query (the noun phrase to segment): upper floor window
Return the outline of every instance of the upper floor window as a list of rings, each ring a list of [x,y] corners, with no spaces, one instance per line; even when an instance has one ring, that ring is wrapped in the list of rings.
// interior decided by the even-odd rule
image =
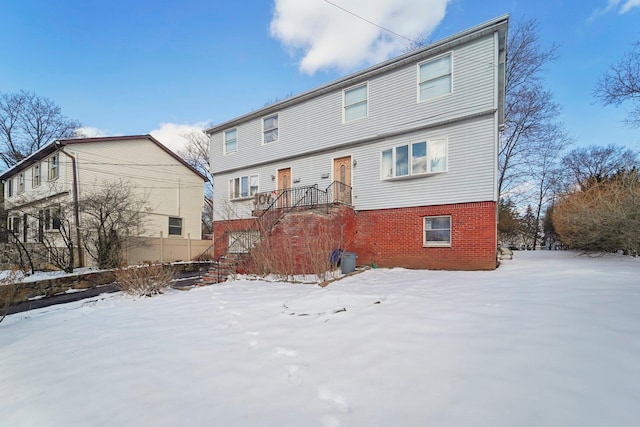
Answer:
[[[18,194],[20,194],[24,192],[25,190],[25,175],[24,173],[20,173],[18,177]]]
[[[443,172],[447,171],[447,140],[431,140],[427,142],[419,142],[408,145],[403,145],[391,148],[382,152],[381,161],[381,178],[386,179],[431,173]]]
[[[237,149],[237,127],[226,131],[224,131],[224,154],[236,153]]]
[[[247,198],[253,196],[258,193],[258,175],[253,175],[249,176],[245,176],[229,179],[229,195],[230,199],[236,199]]]
[[[34,188],[40,185],[41,183],[41,163],[37,163],[33,166],[32,171],[32,185]]]
[[[344,117],[344,122],[351,121],[360,118],[367,117],[368,113],[368,84],[365,83],[356,87],[344,90],[343,93]]]
[[[6,191],[7,197],[12,197],[13,195],[13,178],[11,178],[6,181]]]
[[[278,114],[275,114],[268,117],[263,118],[263,143],[266,144],[278,141],[279,137],[278,132]]]
[[[179,236],[182,235],[182,218],[173,217],[169,217],[169,221],[168,234],[171,235],[175,235]]]
[[[59,176],[59,154],[55,154],[49,158],[49,178],[50,180],[54,180],[58,178]]]
[[[452,92],[451,53],[438,58],[418,64],[418,100],[422,101]]]

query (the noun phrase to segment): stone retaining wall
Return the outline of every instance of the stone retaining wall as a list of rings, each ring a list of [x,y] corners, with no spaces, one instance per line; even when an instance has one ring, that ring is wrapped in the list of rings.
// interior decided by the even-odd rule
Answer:
[[[114,283],[115,279],[115,273],[112,269],[108,271],[101,271],[58,277],[30,282],[20,282],[13,285],[0,286],[0,311],[7,300],[11,300],[9,305],[14,305],[29,301],[31,299],[44,297],[44,298],[75,291],[90,289]],[[181,263],[179,264],[166,264],[165,268],[172,268],[176,274],[187,272],[197,271],[201,264],[199,263]]]

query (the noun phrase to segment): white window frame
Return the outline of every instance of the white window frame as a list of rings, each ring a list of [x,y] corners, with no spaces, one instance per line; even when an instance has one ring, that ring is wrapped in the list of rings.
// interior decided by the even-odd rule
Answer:
[[[44,217],[44,231],[59,231],[61,227],[62,211],[60,206],[54,206],[43,209]]]
[[[348,123],[369,117],[369,104],[368,102],[369,98],[368,81],[360,84],[344,89],[342,94],[343,106],[342,113],[343,111],[343,123]],[[364,85],[366,96],[364,101],[360,101],[352,104],[347,105],[347,93],[357,90],[363,87]],[[364,104],[365,106],[365,115],[349,119],[347,119],[347,111],[351,108],[355,107]]]
[[[266,145],[275,143],[279,141],[279,113],[275,113],[268,116],[262,117],[262,145]],[[266,128],[265,125],[265,121],[275,118],[276,127]],[[266,137],[267,133],[272,133],[275,132],[275,139],[268,141]]]
[[[448,52],[431,59],[417,63],[417,101],[418,103],[427,101],[451,94],[453,90],[454,83],[453,78],[453,52]],[[421,94],[421,87],[424,85],[442,78],[449,75],[449,91],[422,99]],[[439,74],[424,80],[421,77],[421,67],[427,64],[436,62],[446,57],[449,57],[449,69],[448,73]]]
[[[244,200],[252,198],[259,192],[259,174],[248,175],[240,176],[229,179],[229,186],[228,188],[229,200]],[[246,194],[243,195],[243,182],[246,178]]]
[[[448,138],[438,138],[436,139],[429,139],[403,144],[393,146],[381,151],[380,160],[380,180],[393,180],[432,175],[448,172]],[[413,157],[414,145],[426,144],[426,170],[423,172],[414,172],[414,155]],[[407,174],[398,176],[397,173],[397,150],[403,147],[407,147],[408,154],[407,157]],[[436,149],[439,144],[444,144],[444,158],[445,164],[444,169],[434,169],[433,158],[437,153]],[[391,176],[384,171],[388,169],[385,164],[385,153],[391,151]]]
[[[59,171],[60,167],[59,160],[59,154],[57,153],[53,155],[48,159],[49,181],[57,180],[59,176]]]
[[[23,172],[18,175],[18,179],[17,194],[21,194],[24,193],[25,189],[25,173]]]
[[[452,219],[451,215],[440,215],[438,216],[427,216],[423,217],[423,247],[451,247],[452,233]],[[446,229],[448,232],[449,241],[432,240],[428,240],[427,235],[427,231],[445,231]],[[448,219],[448,228],[428,228],[428,224],[430,220],[439,220],[442,219]]]
[[[223,154],[226,155],[236,153],[238,150],[238,127],[229,129],[223,131]],[[235,148],[232,152],[227,149],[228,140],[227,139],[227,134],[231,132],[235,132],[235,139],[233,140],[235,143]]]
[[[7,197],[12,197],[14,192],[13,183],[13,178],[11,178],[6,181],[7,186],[6,194],[7,192]]]
[[[168,220],[168,235],[171,236],[182,236],[183,230],[183,218],[179,217],[169,217]],[[179,224],[180,225],[172,224],[172,220],[178,220]],[[178,233],[174,232],[172,234],[172,228],[175,232],[175,230],[179,230],[179,232]]]
[[[32,188],[35,188],[41,185],[41,179],[42,171],[41,164],[40,162],[33,164],[32,173]]]

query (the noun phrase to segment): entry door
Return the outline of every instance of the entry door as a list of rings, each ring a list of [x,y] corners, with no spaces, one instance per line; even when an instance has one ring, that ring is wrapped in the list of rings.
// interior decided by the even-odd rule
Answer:
[[[339,202],[347,204],[351,204],[351,157],[349,156],[334,159],[334,202]]]
[[[278,195],[281,196],[278,201],[278,207],[288,207],[290,203],[290,199],[291,179],[291,169],[289,168],[278,170]]]

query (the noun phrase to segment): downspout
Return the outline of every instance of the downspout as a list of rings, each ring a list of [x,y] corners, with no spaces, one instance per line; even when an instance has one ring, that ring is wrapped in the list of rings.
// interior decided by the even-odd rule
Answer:
[[[79,267],[84,267],[84,256],[82,248],[82,244],[80,226],[79,201],[78,181],[77,172],[77,165],[75,156],[68,153],[57,143],[58,147],[58,152],[62,153],[71,159],[72,165],[73,182],[72,184],[73,188],[72,192],[73,196],[74,214],[77,244],[78,261]]]

